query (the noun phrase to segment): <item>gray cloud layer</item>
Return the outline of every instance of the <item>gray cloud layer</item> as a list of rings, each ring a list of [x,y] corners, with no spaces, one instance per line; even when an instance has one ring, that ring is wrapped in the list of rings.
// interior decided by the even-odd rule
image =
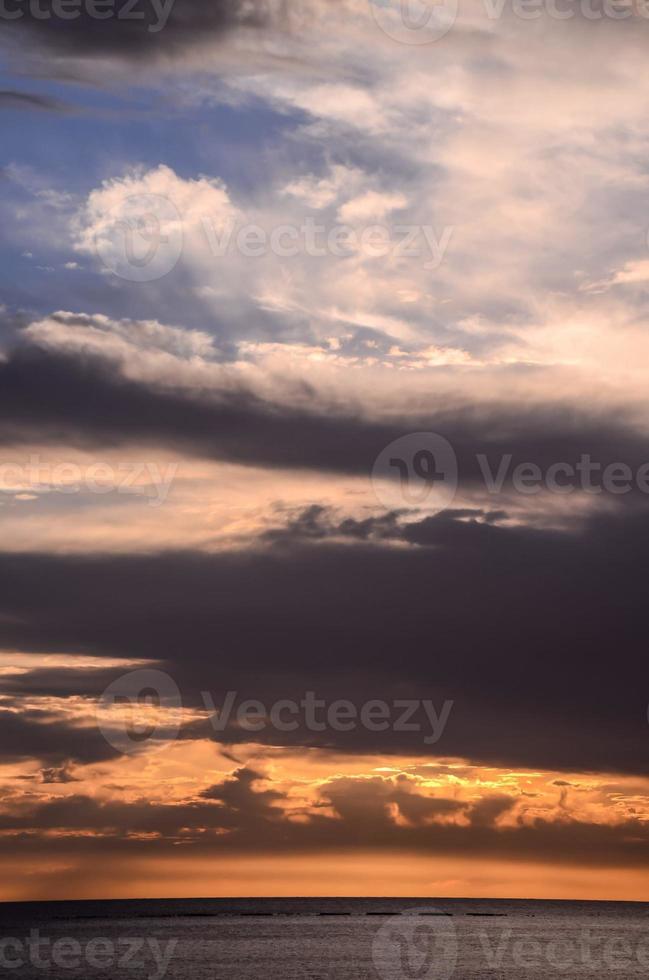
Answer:
[[[540,407],[472,406],[460,404],[382,421],[316,404],[310,410],[271,403],[244,386],[232,391],[193,395],[180,388],[150,386],[125,379],[114,367],[99,357],[55,354],[35,348],[20,347],[0,367],[0,441],[9,444],[28,439],[97,447],[121,444],[167,445],[207,458],[254,465],[368,475],[377,456],[391,441],[412,431],[436,431],[450,441],[457,455],[460,477],[469,484],[484,481],[476,457],[480,453],[487,454],[494,471],[501,456],[511,453],[514,464],[531,461],[545,469],[555,462],[577,463],[583,453],[589,453],[604,466],[621,461],[636,469],[648,459],[646,438],[626,419],[601,411],[578,411],[551,405]]]
[[[0,31],[10,37],[19,37],[38,48],[45,54],[75,58],[87,58],[100,55],[129,60],[161,58],[213,40],[235,27],[261,27],[267,22],[270,6],[266,0],[176,0],[151,4],[148,0],[137,0],[133,5],[117,1],[106,17],[106,7],[102,8],[102,17],[97,17],[91,4],[79,4],[76,17],[63,19],[57,15],[58,4],[53,0],[42,0],[35,14],[34,5],[17,3],[13,6],[22,12],[22,16],[0,21]]]
[[[430,697],[457,702],[441,750],[446,754],[512,764],[645,772],[649,675],[641,639],[646,631],[644,550],[649,531],[649,514],[626,499],[620,512],[585,519],[569,533],[502,525],[502,512],[452,511],[406,523],[396,514],[365,520],[335,518],[321,508],[312,508],[244,553],[214,555],[177,553],[119,558],[0,554],[0,643],[6,648],[92,653],[164,660],[189,703],[199,704],[198,692],[235,690],[263,700],[304,695],[306,685],[331,698]],[[104,362],[88,356],[64,357],[22,347],[0,366],[0,431],[6,444],[29,436],[91,446],[146,442],[182,447],[203,456],[265,466],[285,466],[366,475],[376,455],[406,424],[275,406],[246,391],[202,397],[125,380]],[[449,436],[458,452],[461,472],[469,483],[477,477],[471,464],[479,447],[541,464],[593,451],[601,458],[640,462],[647,451],[643,437],[623,423],[547,410],[509,415],[448,409],[428,425]],[[105,746],[51,729],[24,719],[7,716],[8,752],[57,762],[106,754]],[[330,744],[349,751],[401,752],[424,748],[409,736],[329,733],[322,738],[300,731],[299,744]],[[58,693],[60,680],[39,672],[17,683],[41,692]],[[69,690],[97,694],[103,686],[71,672],[64,678]],[[242,733],[227,732],[223,739],[237,741]]]
[[[200,690],[211,691],[217,706],[229,689],[270,704],[283,697],[299,699],[308,689],[331,701],[344,697],[359,705],[373,698],[431,698],[437,705],[450,698],[456,702],[441,743],[426,748],[421,733],[315,732],[303,730],[287,736],[269,729],[259,735],[260,742],[329,746],[348,752],[435,753],[493,763],[563,769],[646,773],[648,667],[642,642],[647,626],[644,566],[649,514],[632,513],[592,519],[572,534],[472,521],[451,512],[394,529],[392,537],[411,546],[395,548],[390,541],[367,542],[348,521],[353,546],[340,542],[338,527],[330,542],[292,538],[243,553],[211,555],[173,553],[125,557],[0,556],[0,644],[9,649],[68,651],[160,659],[179,685],[186,705],[201,706]],[[16,755],[38,754],[52,764],[101,750],[83,736],[43,739],[44,728],[24,719],[25,731],[4,741]],[[13,693],[60,693],[61,680],[37,673],[13,680]],[[71,667],[64,680],[68,692],[99,694],[110,675],[95,680]],[[193,726],[184,737],[215,737],[232,744],[250,737],[239,729],[216,735],[207,723]]]

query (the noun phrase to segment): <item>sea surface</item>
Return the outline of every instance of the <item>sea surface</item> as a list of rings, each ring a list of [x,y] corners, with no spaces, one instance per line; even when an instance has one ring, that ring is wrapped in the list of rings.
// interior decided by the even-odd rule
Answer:
[[[0,977],[102,980],[337,980],[549,980],[556,978],[649,978],[649,904],[536,901],[419,899],[297,899],[96,901],[0,904]]]

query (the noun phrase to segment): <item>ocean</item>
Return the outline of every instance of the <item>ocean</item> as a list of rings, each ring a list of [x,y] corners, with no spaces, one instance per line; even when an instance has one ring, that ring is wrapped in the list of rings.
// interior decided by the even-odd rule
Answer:
[[[553,978],[649,978],[649,904],[504,900],[394,899],[297,899],[95,901],[0,904],[0,977],[117,980],[451,980],[549,980]]]

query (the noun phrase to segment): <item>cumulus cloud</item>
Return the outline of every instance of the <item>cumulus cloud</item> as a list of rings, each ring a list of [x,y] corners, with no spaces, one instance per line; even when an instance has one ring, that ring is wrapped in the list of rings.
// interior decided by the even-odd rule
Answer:
[[[420,856],[449,854],[478,858],[490,854],[501,860],[561,861],[570,858],[573,866],[592,862],[596,868],[646,867],[648,856],[647,826],[635,819],[608,821],[564,820],[555,812],[535,820],[523,818],[504,826],[497,823],[499,815],[518,806],[517,798],[487,794],[477,805],[445,799],[404,776],[393,779],[374,777],[342,777],[320,785],[324,811],[315,800],[305,807],[296,807],[289,794],[265,775],[243,766],[196,798],[165,804],[140,798],[122,802],[80,793],[21,803],[0,814],[1,846],[7,853],[19,838],[22,850],[31,857],[64,831],[67,855],[80,857],[85,849],[97,855],[112,853],[117,860],[127,854],[140,857],[152,851],[164,857],[179,844],[205,858],[247,853],[252,857],[269,852],[277,855],[351,853],[370,838],[374,850],[409,852]]]

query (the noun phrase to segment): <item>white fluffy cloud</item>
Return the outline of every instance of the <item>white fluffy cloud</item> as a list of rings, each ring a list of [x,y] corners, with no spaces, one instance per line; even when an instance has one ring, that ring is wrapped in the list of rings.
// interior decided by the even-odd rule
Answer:
[[[200,324],[218,352],[225,343],[269,351],[274,344],[287,344],[287,363],[302,349],[311,368],[342,363],[419,372],[435,365],[443,389],[448,371],[470,372],[477,391],[497,389],[499,371],[509,371],[508,389],[549,393],[570,383],[578,393],[594,378],[609,398],[638,402],[645,383],[644,359],[637,356],[646,334],[649,190],[645,164],[649,141],[643,92],[648,76],[643,40],[645,20],[586,19],[578,3],[571,18],[557,21],[543,8],[538,19],[516,17],[512,3],[462,3],[456,26],[436,44],[400,44],[379,28],[364,0],[328,4],[306,1],[288,18],[275,17],[263,36],[237,33],[219,40],[219,58],[209,56],[208,46],[146,69],[154,83],[172,72],[186,98],[200,104],[235,100],[242,115],[250,98],[285,114],[289,133],[280,161],[269,155],[253,189],[226,185],[218,172],[182,176],[168,165],[120,169],[89,194],[72,222],[73,246],[125,299],[146,297],[152,321]],[[124,251],[123,228],[141,217],[136,203],[143,198],[168,202],[157,227],[144,225],[141,250],[153,234],[169,241],[171,250],[160,249],[162,275],[149,281],[115,275]],[[401,225],[415,233],[414,254],[403,254]],[[57,212],[76,207],[75,198],[59,194]],[[336,238],[342,224],[352,224],[356,239]],[[388,230],[388,243],[371,233],[376,223]],[[517,368],[534,376],[510,380]],[[315,251],[307,236],[318,229]],[[89,309],[85,297],[72,308]],[[38,182],[39,201],[48,187]]]

